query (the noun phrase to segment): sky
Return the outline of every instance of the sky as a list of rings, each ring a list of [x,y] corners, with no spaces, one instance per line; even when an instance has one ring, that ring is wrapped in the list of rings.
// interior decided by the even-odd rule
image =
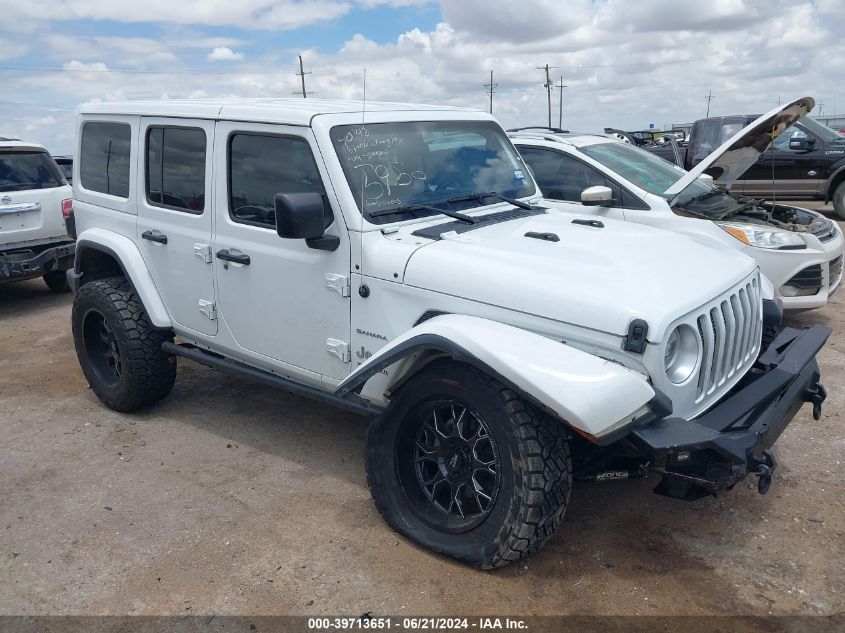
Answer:
[[[365,68],[367,99],[442,104],[487,109],[490,102],[484,85],[494,70],[493,112],[506,127],[548,123],[545,72],[537,68],[549,64],[553,83],[563,83],[563,127],[576,131],[600,131],[605,127],[637,129],[692,121],[705,115],[709,93],[711,114],[760,113],[783,101],[807,95],[817,99],[816,115],[845,109],[845,0],[409,0],[0,0],[0,134],[42,143],[55,155],[74,152],[74,108],[87,101],[223,97],[291,97],[300,87],[298,55],[304,59],[307,91],[320,98],[362,98]],[[552,91],[553,124],[558,125],[560,89]]]

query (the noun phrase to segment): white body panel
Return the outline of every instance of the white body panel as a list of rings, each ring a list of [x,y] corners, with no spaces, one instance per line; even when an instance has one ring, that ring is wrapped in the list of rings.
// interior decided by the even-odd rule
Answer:
[[[573,426],[593,436],[600,437],[618,425],[628,423],[655,394],[645,377],[637,372],[534,333],[491,320],[461,315],[443,315],[427,320],[394,339],[362,365],[347,380],[354,380],[357,374],[365,372],[395,348],[419,336],[434,335],[459,346],[495,373],[527,393],[546,408],[554,412]]]
[[[829,277],[830,263],[845,253],[845,238],[840,230],[835,238],[824,243],[810,233],[801,233],[807,247],[799,250],[778,250],[761,248],[745,244],[732,236],[711,220],[680,216],[673,211],[667,199],[648,192],[577,150],[579,143],[618,142],[605,137],[587,136],[571,139],[571,144],[545,138],[531,138],[515,135],[512,139],[517,147],[542,147],[571,154],[625,187],[647,205],[649,209],[637,209],[614,207],[586,207],[576,202],[545,200],[543,204],[569,213],[588,214],[602,218],[622,219],[683,234],[701,241],[705,240],[745,254],[755,259],[762,273],[772,284],[785,309],[808,309],[825,305],[833,292],[837,290],[841,280],[841,272],[834,278]],[[823,274],[822,288],[817,295],[795,297],[783,296],[779,289],[798,272],[814,264],[820,264]],[[702,269],[700,273],[705,276],[713,272]]]

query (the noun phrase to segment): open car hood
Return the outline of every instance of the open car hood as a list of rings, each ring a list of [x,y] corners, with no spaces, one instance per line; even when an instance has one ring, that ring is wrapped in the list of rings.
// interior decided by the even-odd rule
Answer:
[[[803,116],[809,113],[816,106],[812,97],[803,97],[778,107],[761,116],[740,131],[712,152],[703,160],[664,192],[668,196],[676,196],[709,169],[715,183],[727,189],[738,178],[753,165],[777,136]]]

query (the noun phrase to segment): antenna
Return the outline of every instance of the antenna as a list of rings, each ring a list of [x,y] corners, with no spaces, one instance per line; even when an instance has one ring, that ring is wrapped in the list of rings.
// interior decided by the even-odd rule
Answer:
[[[367,70],[365,67],[363,70],[363,88],[362,111],[362,124],[364,124],[364,119],[366,104],[366,76]]]
[[[305,75],[313,73],[310,71],[306,72],[304,71],[302,55],[298,55],[299,62],[300,72],[295,74],[301,78],[301,91],[295,91],[291,94],[300,94],[306,99],[308,94],[313,94],[313,92],[307,92],[306,89],[305,79]]]

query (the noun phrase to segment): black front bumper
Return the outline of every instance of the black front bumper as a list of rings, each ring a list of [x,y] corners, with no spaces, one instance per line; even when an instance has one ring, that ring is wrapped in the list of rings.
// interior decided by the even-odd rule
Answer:
[[[8,253],[0,254],[0,283],[33,278],[42,276],[50,272],[66,270],[72,266],[75,249],[75,243],[70,241],[38,251],[34,249],[30,251],[25,250],[13,251]]]
[[[655,469],[665,475],[655,491],[673,497],[692,499],[731,488],[750,473],[758,474],[760,491],[765,492],[776,464],[769,450],[803,404],[810,401],[813,405],[813,416],[818,419],[826,393],[819,381],[819,369],[815,357],[831,333],[830,327],[819,325],[802,330],[785,328],[738,385],[716,406],[695,420],[689,420],[668,416],[634,429],[629,436],[637,451],[651,461]]]

